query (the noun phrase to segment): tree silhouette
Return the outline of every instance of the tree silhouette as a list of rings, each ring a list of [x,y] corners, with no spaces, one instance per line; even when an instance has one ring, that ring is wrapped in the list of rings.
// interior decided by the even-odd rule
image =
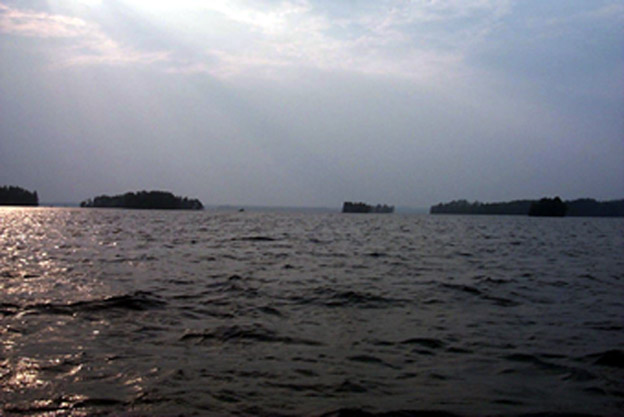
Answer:
[[[14,186],[2,186],[0,189],[0,205],[8,205],[31,206],[38,206],[39,203],[37,191],[31,192],[20,187]]]
[[[200,210],[204,208],[202,203],[197,199],[192,199],[175,196],[172,193],[164,191],[141,191],[137,192],[128,192],[122,195],[109,196],[105,195],[98,196],[92,199],[86,200],[80,203],[80,207],[118,208],[147,209],[172,209],[195,210]]]
[[[528,215],[533,216],[564,217],[567,210],[567,206],[558,196],[553,199],[547,198],[543,198],[538,201],[531,204]]]

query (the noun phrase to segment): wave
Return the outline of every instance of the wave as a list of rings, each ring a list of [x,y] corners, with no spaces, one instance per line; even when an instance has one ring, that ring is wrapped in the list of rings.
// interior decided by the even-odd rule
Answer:
[[[346,358],[350,361],[368,364],[375,365],[380,365],[392,368],[396,368],[396,367],[385,361],[377,357],[369,355],[355,355]]]
[[[596,375],[587,370],[566,365],[562,365],[546,360],[546,358],[553,359],[564,359],[569,358],[565,355],[551,354],[544,354],[536,355],[524,353],[514,353],[503,357],[509,361],[528,365],[559,375],[562,381],[573,381],[584,382],[591,381],[596,379]],[[513,374],[523,370],[512,367],[501,370],[501,374]]]
[[[315,289],[310,295],[292,296],[287,300],[300,304],[315,304],[330,307],[378,308],[382,308],[399,305],[407,301],[407,300],[381,296],[368,291],[360,291],[348,290],[344,291],[335,289],[330,287],[321,287]]]
[[[51,415],[74,415],[72,411],[79,411],[77,415],[83,415],[85,408],[96,407],[114,407],[118,408],[127,406],[127,402],[111,398],[88,398],[78,395],[62,395],[51,399],[22,404],[5,404],[3,411],[23,415]]]
[[[512,279],[494,278],[487,276],[476,276],[475,279],[484,284],[507,284],[515,282],[516,281]]]
[[[444,283],[440,286],[476,296],[486,301],[492,302],[493,304],[504,307],[511,307],[520,305],[520,303],[516,301],[507,298],[490,295],[485,293],[481,290],[473,286],[468,285],[464,284],[458,284]]]
[[[524,353],[513,353],[505,356],[503,358],[509,361],[514,362],[526,363],[544,369],[551,369],[555,370],[559,369],[563,370],[568,368],[553,363],[545,360],[536,355]]]
[[[606,351],[588,355],[585,357],[593,361],[594,364],[604,366],[620,368],[624,368],[624,351],[617,349],[614,349]]]
[[[205,285],[206,290],[199,294],[198,296],[203,297],[217,294],[228,297],[228,298],[236,293],[236,297],[243,296],[247,298],[256,298],[261,295],[258,289],[249,285],[249,280],[242,277],[236,274],[230,276],[225,280],[218,280]],[[217,300],[211,300],[211,302],[215,302]]]
[[[322,414],[320,417],[460,417],[459,415],[450,412],[434,410],[404,410],[384,412],[371,412],[360,409],[344,408]]]
[[[606,322],[598,322],[588,321],[582,324],[586,326],[596,330],[620,332],[624,330],[624,325]]]
[[[267,242],[272,241],[276,241],[277,239],[271,237],[265,236],[246,236],[242,237],[237,237],[232,239],[232,240],[237,241],[249,241],[262,242],[266,241]]]
[[[397,341],[374,339],[367,340],[371,345],[385,347],[404,347],[411,348],[413,353],[432,355],[439,351],[443,351],[456,354],[468,354],[473,353],[473,350],[457,346],[450,346],[444,341],[436,338],[422,337],[415,337]]]
[[[335,292],[335,291],[329,296],[325,302],[325,305],[330,306],[359,306],[378,307],[389,304],[394,304],[402,300],[393,299],[373,294],[369,292],[361,292],[350,290],[349,291]]]
[[[257,310],[265,314],[281,317],[283,317],[283,314],[277,309],[273,307],[269,306],[261,306],[257,308]]]
[[[365,393],[369,390],[361,383],[358,384],[347,379],[334,390],[339,393]]]
[[[441,410],[403,410],[379,412],[373,412],[355,408],[344,408],[333,411],[326,412],[318,417],[462,417],[462,415],[447,411]],[[600,417],[600,415],[592,414],[568,412],[547,412],[536,412],[511,415],[514,417]]]
[[[267,381],[265,385],[269,386],[284,389],[296,392],[304,392],[311,396],[315,396],[323,398],[329,398],[347,393],[360,394],[367,393],[371,389],[365,382],[361,381],[355,382],[349,379],[345,379],[340,382],[334,384],[314,383],[284,383],[271,381]],[[271,416],[280,416],[281,414],[270,413]],[[253,415],[265,415],[261,412],[257,412]],[[295,415],[289,413],[289,416],[294,417]]]
[[[412,345],[416,344],[430,349],[440,349],[445,347],[445,343],[439,339],[431,338],[411,338],[405,340],[399,343],[405,345]]]
[[[182,341],[194,340],[199,342],[212,341],[225,343],[230,342],[237,342],[241,343],[250,342],[280,343],[285,344],[315,346],[320,346],[323,344],[317,341],[280,335],[276,332],[268,329],[260,325],[244,326],[232,325],[234,326],[221,326],[214,329],[198,332],[189,332],[183,335],[180,339]]]
[[[51,303],[51,302],[32,304],[21,307],[13,304],[4,304],[0,305],[0,312],[6,315],[15,314],[21,312],[34,312],[44,314],[73,314],[87,312],[95,312],[115,310],[119,310],[142,311],[159,308],[165,308],[166,302],[155,296],[151,292],[137,291],[131,294],[115,296],[85,301],[79,301],[71,303]]]
[[[0,303],[0,315],[7,316],[9,316],[15,314],[20,310],[20,306],[16,304],[10,303]]]
[[[482,295],[482,291],[475,287],[463,284],[458,284],[444,283],[440,286],[447,288],[456,290],[475,295]]]

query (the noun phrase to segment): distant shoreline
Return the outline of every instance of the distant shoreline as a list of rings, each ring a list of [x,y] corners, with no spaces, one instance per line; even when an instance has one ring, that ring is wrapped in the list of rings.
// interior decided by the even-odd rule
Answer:
[[[78,203],[65,201],[49,201],[39,202],[37,191],[32,192],[16,186],[0,186],[0,206],[68,208],[112,208],[178,210],[198,210],[250,212],[346,213],[394,213],[396,207],[379,204],[375,206],[362,203],[344,202],[342,208],[326,206],[273,206],[246,204],[213,204],[205,207],[200,200],[176,196],[167,191],[140,191],[111,196],[101,195]],[[624,217],[624,199],[601,201],[589,198],[562,201],[557,200],[565,206],[556,208],[552,204],[558,197],[554,199],[545,198],[532,200],[528,199],[499,202],[486,202],[459,200],[436,204],[429,207],[398,206],[395,211],[399,214],[445,214],[468,215],[523,215],[579,217]]]
[[[557,210],[553,211],[552,203],[558,198],[552,199],[544,198],[540,200],[516,200],[505,202],[484,203],[476,201],[471,203],[466,200],[456,200],[446,203],[440,203],[430,207],[429,214],[457,214],[480,215],[521,215],[583,217],[624,217],[624,199],[604,201],[599,201],[588,198],[564,201],[558,200],[564,207],[556,207],[564,211]]]

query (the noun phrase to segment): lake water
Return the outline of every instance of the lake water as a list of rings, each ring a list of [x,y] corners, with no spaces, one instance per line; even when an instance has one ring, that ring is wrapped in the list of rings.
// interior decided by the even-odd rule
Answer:
[[[205,415],[349,415],[407,410],[416,416],[424,410],[440,410],[459,415],[516,415],[544,412],[624,416],[624,219],[584,218],[538,218],[503,216],[356,215],[352,214],[185,212],[32,208],[0,208],[0,415]]]

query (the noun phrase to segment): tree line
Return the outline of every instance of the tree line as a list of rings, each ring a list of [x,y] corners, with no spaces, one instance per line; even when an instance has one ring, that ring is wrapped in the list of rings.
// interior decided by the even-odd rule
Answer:
[[[429,208],[431,214],[472,214],[495,215],[524,215],[547,216],[585,216],[608,217],[624,217],[624,199],[599,202],[594,199],[585,198],[567,201],[563,201],[558,197],[553,198],[543,198],[539,200],[517,200],[506,202],[483,203],[478,201],[472,202],[465,200],[456,200],[446,203],[440,203]]]
[[[7,205],[30,206],[38,206],[39,203],[37,191],[32,192],[17,186],[2,186],[0,189],[0,205]]]
[[[80,207],[115,208],[152,209],[171,209],[200,210],[204,208],[200,200],[176,196],[169,192],[163,191],[140,191],[138,192],[128,192],[124,194],[112,196],[104,195],[98,196],[92,199],[88,199],[80,203]]]
[[[344,202],[342,212],[345,213],[394,213],[394,206],[389,206],[385,204],[384,205],[378,204],[374,206],[361,202]]]

